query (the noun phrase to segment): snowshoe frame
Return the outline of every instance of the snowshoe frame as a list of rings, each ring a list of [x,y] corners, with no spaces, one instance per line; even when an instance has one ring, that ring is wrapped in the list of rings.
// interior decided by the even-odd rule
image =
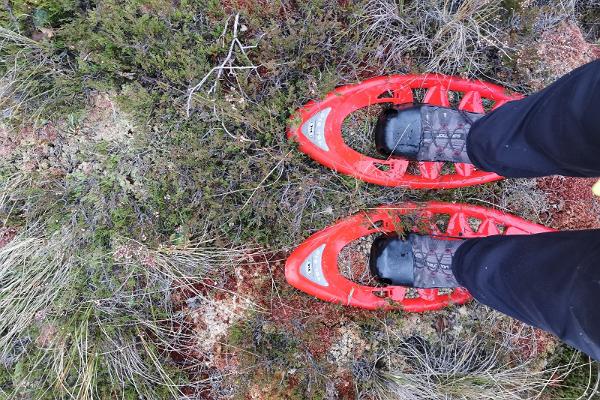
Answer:
[[[400,286],[371,287],[359,284],[348,279],[341,274],[338,265],[338,256],[344,246],[361,237],[376,233],[407,233],[411,231],[424,234],[444,236],[450,239],[481,237],[499,234],[509,235],[548,232],[554,230],[500,211],[472,205],[437,202],[430,202],[422,204],[408,203],[380,207],[350,216],[314,234],[295,249],[286,261],[285,273],[287,281],[296,288],[325,301],[368,309],[400,309],[411,312],[421,312],[439,309],[451,304],[463,304],[472,298],[465,288],[457,288],[448,294],[440,294],[439,289],[417,289],[418,298],[406,298],[408,288]],[[447,221],[447,226],[443,231],[435,221],[444,215]],[[475,230],[472,221],[480,221]]]
[[[311,101],[293,115],[288,128],[288,136],[299,143],[299,149],[324,166],[367,182],[387,186],[403,186],[413,188],[453,188],[474,185],[502,179],[502,177],[492,173],[478,170],[471,164],[455,163],[452,173],[442,174],[443,162],[418,162],[419,173],[411,173],[408,160],[397,157],[379,159],[367,156],[352,149],[342,139],[342,125],[346,117],[359,109],[376,104],[389,103],[396,105],[413,103],[416,89],[426,89],[422,103],[450,107],[449,91],[462,94],[458,109],[481,113],[485,112],[483,99],[487,99],[493,110],[511,100],[521,99],[521,95],[508,93],[503,87],[490,83],[437,74],[424,74],[422,75],[395,75],[372,78],[357,84],[348,85],[337,88],[326,96],[322,101]]]

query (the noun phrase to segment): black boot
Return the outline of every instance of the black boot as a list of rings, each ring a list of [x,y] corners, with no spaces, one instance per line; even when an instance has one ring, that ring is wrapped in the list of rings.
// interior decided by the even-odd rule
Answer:
[[[420,105],[412,107],[388,109],[381,114],[375,129],[375,139],[377,150],[384,155],[392,155],[401,156],[411,160],[424,161],[445,161],[471,163],[468,157],[466,149],[466,139],[472,124],[484,115],[444,107],[425,105]]]
[[[395,236],[381,236],[374,241],[371,248],[370,261],[370,267],[372,274],[385,284],[392,285],[397,285],[421,288],[451,288],[460,286],[453,275],[451,267],[453,255],[458,247],[462,244],[462,240],[444,240],[429,236],[410,234],[405,241]]]

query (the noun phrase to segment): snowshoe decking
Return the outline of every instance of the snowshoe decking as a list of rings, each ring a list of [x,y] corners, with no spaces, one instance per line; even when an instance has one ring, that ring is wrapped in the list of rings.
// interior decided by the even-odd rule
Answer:
[[[378,77],[366,80],[358,84],[344,86],[336,89],[319,102],[310,102],[298,111],[292,118],[288,132],[288,136],[299,143],[299,149],[321,164],[340,172],[374,184],[389,186],[403,186],[413,188],[453,188],[480,184],[503,178],[493,173],[477,170],[472,164],[454,163],[453,172],[446,174],[442,173],[443,162],[418,162],[418,173],[409,168],[409,160],[395,156],[384,159],[369,157],[354,150],[345,143],[342,134],[342,125],[346,117],[359,109],[376,104],[389,103],[399,105],[413,103],[415,98],[415,90],[426,89],[422,104],[450,107],[449,92],[462,95],[457,109],[484,114],[485,110],[483,99],[487,99],[486,104],[491,106],[492,110],[511,100],[521,99],[521,95],[507,94],[505,89],[495,84],[436,74],[424,74],[422,75],[395,75]]]
[[[377,287],[361,285],[348,279],[341,274],[338,265],[338,256],[344,246],[364,236],[377,233],[405,233],[412,232],[443,236],[451,239],[481,237],[499,234],[509,235],[538,233],[553,231],[551,229],[499,211],[471,205],[434,202],[421,204],[409,203],[391,206],[383,206],[353,215],[314,234],[295,249],[286,262],[285,273],[287,281],[296,288],[325,301],[368,309],[399,309],[412,312],[421,312],[439,309],[451,304],[463,304],[472,298],[465,288],[457,288],[448,293],[435,289],[415,289],[419,296],[410,298],[406,297],[408,288],[401,286],[389,286]]]

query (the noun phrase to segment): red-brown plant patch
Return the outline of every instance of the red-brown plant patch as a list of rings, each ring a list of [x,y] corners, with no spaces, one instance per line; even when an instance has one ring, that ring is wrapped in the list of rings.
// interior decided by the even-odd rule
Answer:
[[[600,228],[600,199],[592,194],[591,188],[596,180],[595,178],[572,178],[566,177],[555,176],[538,179],[538,187],[546,193],[550,206],[550,221],[549,225],[553,228],[560,230],[571,230]]]

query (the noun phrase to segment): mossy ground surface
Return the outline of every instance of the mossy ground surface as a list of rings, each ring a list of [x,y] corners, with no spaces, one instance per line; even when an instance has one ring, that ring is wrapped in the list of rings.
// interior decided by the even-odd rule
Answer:
[[[438,62],[439,71],[488,80],[527,93],[557,78],[563,71],[550,70],[547,56],[566,59],[551,43],[579,31],[580,41],[571,67],[597,56],[597,3],[583,1],[570,8],[566,2],[490,1],[488,13],[453,2],[428,0],[441,12],[425,15],[415,2],[372,1],[150,0],[7,0],[0,11],[0,78],[2,117],[0,124],[2,246],[8,246],[3,282],[50,281],[58,290],[38,284],[28,289],[32,297],[46,296],[33,308],[4,293],[0,294],[1,314],[25,322],[0,349],[0,398],[219,398],[312,399],[374,398],[382,390],[375,372],[405,362],[389,353],[407,338],[417,336],[437,344],[451,337],[485,336],[491,346],[503,333],[485,328],[490,311],[475,304],[421,316],[351,310],[312,299],[285,284],[282,261],[291,249],[312,233],[353,212],[386,203],[435,200],[469,203],[499,208],[550,226],[562,205],[531,180],[500,182],[455,190],[421,191],[373,186],[323,168],[298,151],[285,135],[291,113],[308,101],[320,98],[335,87],[381,74],[422,72],[464,31],[464,61]],[[553,346],[532,350],[529,335],[510,354],[529,354],[540,366],[552,361]],[[385,30],[371,31],[382,4],[396,14],[384,25],[403,37],[389,37]],[[586,377],[575,375],[565,390],[554,388],[548,399],[577,395]],[[418,31],[430,39],[393,54],[397,42],[409,38]],[[473,32],[478,23],[494,27],[494,36],[480,38]],[[33,243],[38,252],[23,252],[13,243]],[[369,142],[368,133],[362,132],[356,147]],[[586,198],[586,209],[596,207],[594,198]],[[469,18],[456,18],[458,10],[469,11]],[[209,347],[198,346],[198,340],[211,340]],[[436,36],[443,26],[446,38]],[[555,352],[565,359],[568,350]]]

